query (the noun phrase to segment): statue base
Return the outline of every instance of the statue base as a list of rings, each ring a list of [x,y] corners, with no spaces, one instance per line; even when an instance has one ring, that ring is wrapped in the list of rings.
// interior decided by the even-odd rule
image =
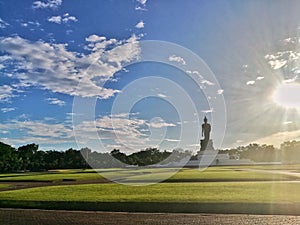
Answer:
[[[212,139],[208,140],[208,141],[204,139],[205,140],[201,140],[200,144],[201,148],[200,149],[200,153],[201,151],[210,150],[215,150],[213,146],[213,142]]]

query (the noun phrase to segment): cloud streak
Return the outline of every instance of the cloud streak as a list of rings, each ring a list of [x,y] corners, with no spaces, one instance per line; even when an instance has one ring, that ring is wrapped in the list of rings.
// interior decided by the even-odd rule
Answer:
[[[37,9],[43,9],[47,8],[54,9],[58,8],[62,3],[62,0],[48,0],[46,1],[37,1],[33,2],[32,8]]]
[[[186,65],[186,63],[184,59],[182,57],[174,55],[170,55],[172,56],[169,56],[168,60],[171,62],[177,62],[183,65]]]
[[[0,17],[0,28],[3,29],[7,27],[8,26],[10,25],[2,19]]]
[[[49,98],[45,99],[49,102],[49,104],[61,106],[64,106],[66,104],[65,101],[59,100],[61,99],[53,98]]]
[[[65,23],[65,24],[69,22],[76,22],[79,20],[74,16],[70,16],[69,13],[67,13],[62,16],[53,16],[47,19],[49,20],[47,21],[58,24]]]
[[[0,102],[5,102],[9,100],[13,97],[15,96],[14,93],[15,90],[10,86],[8,85],[3,85],[1,86],[0,87]]]
[[[9,111],[13,111],[17,108],[12,108],[11,106],[10,108],[4,107],[6,108],[1,108],[1,111],[4,113],[11,112]]]

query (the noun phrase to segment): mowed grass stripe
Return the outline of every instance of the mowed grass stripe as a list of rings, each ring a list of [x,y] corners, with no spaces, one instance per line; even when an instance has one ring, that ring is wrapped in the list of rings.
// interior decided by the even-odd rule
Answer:
[[[42,201],[63,201],[94,202],[220,202],[218,203],[227,202],[270,203],[300,203],[300,197],[299,193],[300,187],[300,183],[292,182],[287,183],[269,182],[208,182],[206,183],[163,183],[147,186],[134,186],[114,184],[100,184],[74,185],[52,186],[0,192],[0,200]]]
[[[198,169],[182,169],[174,174],[175,170],[174,169],[160,168],[130,169],[118,169],[110,170],[102,169],[97,173],[91,170],[87,171],[71,171],[65,170],[53,172],[35,173],[27,173],[5,174],[0,175],[0,182],[33,181],[31,182],[42,181],[52,182],[64,180],[72,180],[76,181],[83,180],[89,180],[104,179],[103,177],[116,180],[121,179],[124,181],[139,182],[158,179],[156,180],[164,179],[173,174],[167,181],[174,182],[218,181],[265,181],[280,180],[284,181],[291,180],[296,180],[297,178],[288,175],[253,171],[247,171],[242,167],[231,168],[227,167],[212,167],[202,171]]]

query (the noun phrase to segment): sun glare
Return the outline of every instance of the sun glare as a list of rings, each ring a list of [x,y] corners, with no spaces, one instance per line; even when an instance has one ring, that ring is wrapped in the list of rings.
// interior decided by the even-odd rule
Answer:
[[[273,94],[273,98],[274,102],[286,108],[300,108],[300,84],[296,84],[295,83],[291,84],[282,84],[277,87]]]

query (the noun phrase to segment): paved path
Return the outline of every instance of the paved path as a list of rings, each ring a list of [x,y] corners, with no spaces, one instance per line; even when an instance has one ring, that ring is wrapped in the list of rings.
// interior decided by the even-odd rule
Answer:
[[[223,214],[193,214],[149,213],[129,213],[107,212],[94,212],[74,211],[52,210],[18,209],[0,209],[0,225],[53,225],[51,224],[59,225],[68,224],[77,225],[91,225],[104,224],[111,225],[120,224],[124,225],[145,224],[169,225],[173,224],[177,225],[184,224],[188,225],[199,224],[209,224],[230,225],[239,224],[243,225],[256,224],[286,224],[300,224],[300,216],[268,215],[247,215],[231,214],[227,215]]]

